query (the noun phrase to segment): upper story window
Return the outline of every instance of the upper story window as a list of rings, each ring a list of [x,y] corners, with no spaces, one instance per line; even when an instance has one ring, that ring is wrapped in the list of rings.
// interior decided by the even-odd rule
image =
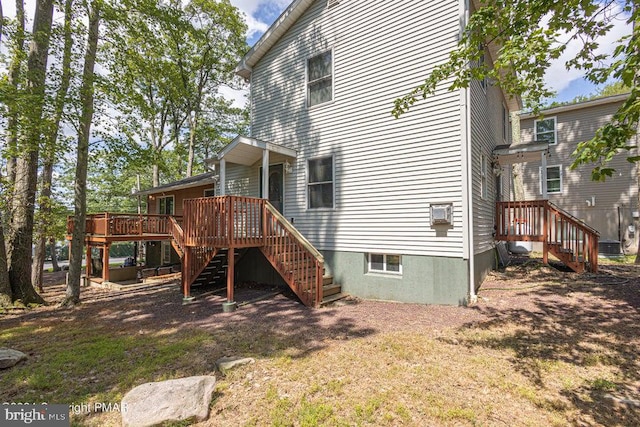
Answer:
[[[307,62],[307,103],[309,107],[327,102],[332,101],[333,97],[333,71],[332,50],[323,53],[310,58]]]
[[[333,156],[308,160],[308,181],[307,185],[308,205],[308,209],[329,208],[334,208],[334,177]]]
[[[557,134],[556,117],[551,117],[541,120],[535,120],[534,125],[534,141],[543,141],[553,145],[557,143]]]

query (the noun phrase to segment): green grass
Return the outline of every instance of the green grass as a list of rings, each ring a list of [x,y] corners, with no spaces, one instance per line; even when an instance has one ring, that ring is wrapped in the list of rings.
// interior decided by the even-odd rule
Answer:
[[[142,382],[172,377],[182,369],[189,369],[189,356],[205,343],[213,340],[210,335],[200,332],[170,336],[110,334],[103,330],[86,325],[69,324],[62,328],[35,328],[27,326],[7,329],[0,332],[0,341],[18,343],[22,351],[31,354],[30,360],[15,367],[0,377],[0,389],[11,395],[10,401],[62,403],[83,402],[93,399],[105,401],[117,401],[125,391]]]

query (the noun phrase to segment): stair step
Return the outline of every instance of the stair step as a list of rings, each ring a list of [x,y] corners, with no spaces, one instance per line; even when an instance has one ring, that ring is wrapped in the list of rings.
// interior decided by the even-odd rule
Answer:
[[[333,276],[329,275],[327,275],[323,277],[323,286],[329,285],[333,283]]]
[[[333,295],[341,292],[341,285],[337,284],[331,284],[329,285],[324,285],[323,288],[323,297],[325,297]]]
[[[320,305],[324,306],[345,298],[349,295],[341,293],[339,293],[323,298],[323,299]]]

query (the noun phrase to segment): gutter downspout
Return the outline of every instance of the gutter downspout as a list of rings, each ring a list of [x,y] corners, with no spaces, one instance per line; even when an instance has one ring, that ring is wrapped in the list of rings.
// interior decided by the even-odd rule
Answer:
[[[471,140],[471,104],[470,87],[460,89],[461,113],[461,148],[462,170],[462,199],[463,217],[466,213],[463,222],[463,254],[463,259],[468,259],[468,270],[469,286],[466,305],[477,303],[477,296],[475,290],[475,273],[473,215],[473,156]],[[460,0],[460,38],[465,30],[469,19],[469,11],[470,9],[469,0]]]

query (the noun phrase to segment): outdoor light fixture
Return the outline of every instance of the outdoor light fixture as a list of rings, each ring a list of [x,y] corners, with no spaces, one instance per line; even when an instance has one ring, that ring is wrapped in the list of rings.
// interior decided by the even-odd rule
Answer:
[[[292,165],[287,161],[285,161],[284,165],[284,169],[287,174],[288,174],[292,173],[293,169]]]

